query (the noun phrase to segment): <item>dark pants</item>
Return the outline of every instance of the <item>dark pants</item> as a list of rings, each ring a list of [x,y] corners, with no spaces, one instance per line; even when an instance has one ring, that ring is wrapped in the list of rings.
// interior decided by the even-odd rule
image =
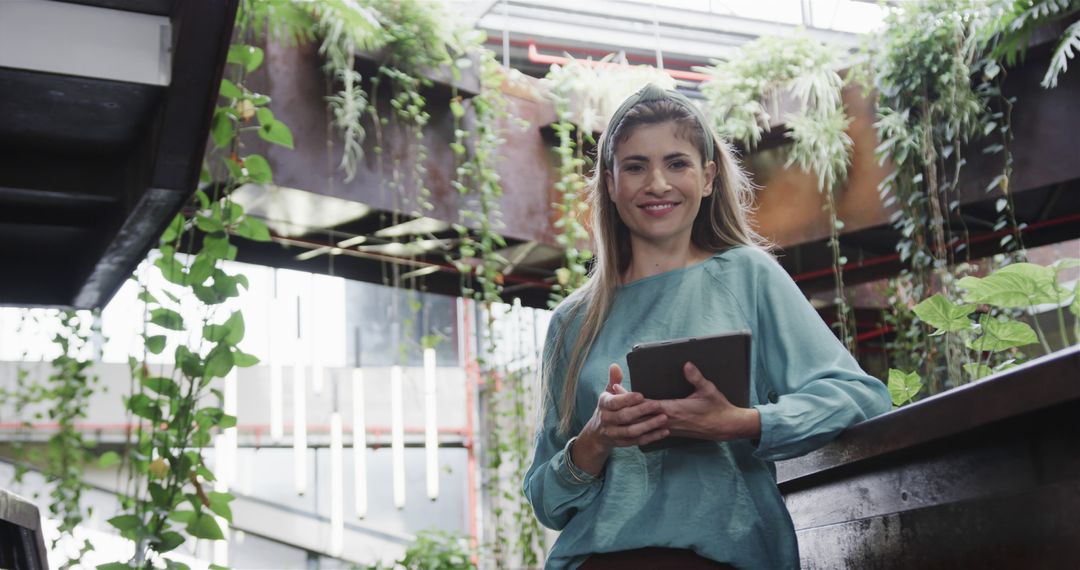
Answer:
[[[683,570],[736,570],[734,566],[714,561],[701,556],[688,549],[650,547],[639,549],[593,554],[580,566],[578,570],[653,570],[667,568]]]

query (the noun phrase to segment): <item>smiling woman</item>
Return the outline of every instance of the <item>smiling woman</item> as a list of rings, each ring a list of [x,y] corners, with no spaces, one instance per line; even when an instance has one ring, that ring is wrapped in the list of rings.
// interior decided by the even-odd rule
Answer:
[[[776,485],[773,461],[804,454],[828,442],[848,426],[889,410],[890,401],[883,383],[863,372],[769,253],[747,220],[750,183],[698,110],[685,96],[650,85],[630,97],[616,112],[598,145],[599,161],[590,185],[598,259],[588,282],[556,308],[548,333],[544,357],[544,419],[538,433],[533,465],[525,476],[524,489],[540,522],[562,531],[548,558],[548,568],[798,568],[799,560],[793,525]],[[680,400],[648,400],[633,390],[633,377],[624,379],[625,355],[638,343],[736,331],[752,331],[750,407],[735,406],[689,362],[683,372],[695,392]],[[644,452],[639,447],[672,435],[701,439],[698,445]]]

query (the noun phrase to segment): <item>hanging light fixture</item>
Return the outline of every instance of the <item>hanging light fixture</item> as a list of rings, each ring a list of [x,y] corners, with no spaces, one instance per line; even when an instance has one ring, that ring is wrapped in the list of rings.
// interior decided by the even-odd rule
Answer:
[[[283,438],[284,434],[283,415],[283,397],[282,366],[275,360],[271,360],[270,369],[270,429],[271,439],[275,442],[280,442]]]
[[[283,414],[283,393],[281,345],[281,332],[287,330],[284,323],[286,311],[286,305],[278,298],[277,269],[273,269],[273,295],[268,304],[269,308],[268,353],[270,380],[270,431],[271,441],[280,442],[284,437]]]
[[[295,486],[297,493],[302,495],[306,492],[307,482],[307,437],[306,414],[306,380],[304,360],[301,356],[302,351],[301,344],[300,325],[302,321],[301,300],[297,295],[297,318],[298,332],[296,340],[293,344],[294,362],[293,387],[293,429],[294,471]]]
[[[343,490],[343,448],[342,417],[335,404],[335,410],[330,417],[331,434],[330,453],[330,539],[329,554],[333,556],[341,556],[343,547],[344,519]]]
[[[218,472],[214,484],[214,491],[222,493],[226,493],[230,490],[226,478],[227,467],[225,458],[229,455],[227,439],[223,432],[214,436],[215,467]],[[230,537],[228,523],[223,517],[214,516],[224,536],[224,540],[214,540],[212,559],[214,565],[225,567],[229,566],[228,541]]]
[[[367,449],[364,394],[363,371],[358,367],[352,370],[352,400],[354,471],[354,484],[355,508],[357,517],[365,518],[367,510],[366,453]]]
[[[436,398],[436,352],[434,348],[425,348],[424,353],[425,407],[425,444],[427,487],[427,494],[429,499],[434,500],[438,497],[439,489],[438,460],[438,436]]]
[[[394,364],[391,368],[391,435],[394,505],[399,509],[405,506],[405,483],[403,417],[402,374],[402,367]]]

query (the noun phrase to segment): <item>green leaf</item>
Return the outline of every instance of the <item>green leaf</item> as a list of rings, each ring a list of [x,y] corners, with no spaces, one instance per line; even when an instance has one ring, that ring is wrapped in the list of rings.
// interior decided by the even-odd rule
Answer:
[[[218,294],[226,298],[236,297],[240,294],[237,287],[238,281],[236,278],[225,273],[224,271],[218,269],[213,272],[214,282],[212,287]]]
[[[151,377],[143,380],[142,383],[147,389],[162,395],[171,397],[179,394],[179,387],[176,382],[168,378],[162,377]]]
[[[132,530],[139,527],[142,523],[142,521],[138,516],[129,514],[127,515],[121,515],[108,519],[109,524],[121,531]]]
[[[236,84],[227,79],[222,79],[222,81],[219,90],[220,95],[233,99],[239,99],[243,97],[243,94],[240,88],[236,86]]]
[[[185,219],[183,215],[178,213],[172,220],[160,237],[158,242],[165,244],[171,244],[180,236],[183,231]]]
[[[110,563],[102,564],[96,566],[96,570],[132,570],[132,566],[128,565],[127,563],[115,562]]]
[[[174,360],[180,367],[184,375],[191,378],[202,377],[203,367],[199,356],[191,352],[189,348],[183,345],[178,345],[174,355]]]
[[[942,294],[936,294],[931,297],[922,301],[914,307],[914,312],[921,320],[942,331],[953,332],[969,330],[972,325],[968,316],[977,309],[975,305],[956,305],[950,302]]]
[[[113,467],[121,462],[121,458],[118,453],[109,450],[101,455],[98,460],[98,468],[107,469]]]
[[[154,401],[148,396],[144,394],[134,394],[129,400],[128,407],[134,415],[152,421],[158,421],[161,417],[161,413],[160,409]]]
[[[1025,323],[1014,321],[1002,321],[984,314],[980,321],[982,335],[969,343],[969,347],[978,351],[989,351],[994,352],[1016,347],[1037,343],[1038,339],[1033,329]]]
[[[212,342],[224,342],[233,347],[243,339],[245,333],[245,329],[243,317],[241,311],[235,311],[226,322],[220,325],[208,325],[204,328],[203,337]]]
[[[200,255],[204,255],[214,260],[223,259],[227,256],[229,244],[228,236],[223,232],[215,232],[204,236]]]
[[[1056,272],[1051,268],[1028,263],[1017,263],[1003,268],[984,278],[966,277],[957,282],[960,287],[966,289],[965,300],[974,303],[983,303],[1005,308],[1024,308],[1043,303],[1061,303],[1063,299],[1056,284]]]
[[[252,72],[260,66],[264,58],[264,53],[262,49],[258,47],[240,44],[234,44],[229,47],[227,58],[227,62],[243,66],[247,73]]]
[[[195,196],[199,204],[201,209],[205,209],[209,208],[210,203],[209,198],[205,191],[198,189],[195,192]]]
[[[164,553],[173,550],[183,544],[185,541],[184,537],[180,534],[174,531],[166,531],[161,534],[161,539],[158,543],[155,549],[160,553]]]
[[[890,368],[889,373],[888,388],[894,406],[898,407],[912,400],[922,389],[923,383],[917,372],[906,373],[900,370]]]
[[[215,265],[215,260],[210,256],[203,254],[199,254],[188,271],[187,282],[190,285],[202,285],[209,277]]]
[[[236,235],[255,241],[268,242],[272,239],[267,226],[261,221],[251,216],[245,216],[235,228]]]
[[[188,524],[195,520],[197,512],[191,511],[186,511],[174,510],[166,517],[169,519],[179,523]]]
[[[962,368],[968,373],[972,380],[977,380],[993,374],[994,371],[987,365],[979,363],[965,363]]]
[[[143,290],[139,292],[137,298],[141,301],[147,303],[151,303],[160,304],[156,297],[147,290]]]
[[[235,134],[234,126],[231,117],[221,108],[217,108],[213,116],[210,131],[211,137],[216,147],[223,149],[227,148],[232,141]]]
[[[218,492],[211,492],[207,495],[209,503],[209,507],[211,511],[220,516],[230,523],[232,523],[232,513],[229,504],[234,498],[231,494]]]
[[[222,413],[219,419],[217,419],[216,424],[219,428],[226,429],[226,428],[235,427],[237,424],[237,418],[231,415]]]
[[[176,284],[181,285],[185,284],[186,275],[183,264],[176,259],[171,247],[167,246],[161,246],[162,257],[155,260],[154,265],[160,269],[163,277],[170,282]]]
[[[150,313],[151,318],[150,323],[167,329],[180,331],[184,330],[184,321],[180,314],[170,309],[164,308],[152,309]]]
[[[236,350],[234,354],[234,362],[237,367],[249,367],[257,364],[261,361],[256,356]]]
[[[166,344],[166,337],[163,335],[154,335],[146,338],[146,347],[149,352],[153,354],[159,354],[163,351]]]
[[[196,226],[201,230],[208,233],[220,232],[224,230],[224,226],[220,220],[215,218],[202,215],[196,215],[195,220]]]
[[[211,540],[220,540],[224,539],[223,533],[213,515],[205,513],[198,513],[195,518],[188,523],[186,529],[189,534],[194,537]]]
[[[259,126],[258,133],[261,138],[267,141],[284,147],[290,149],[294,148],[293,136],[288,126],[282,122],[277,120],[273,120]]]
[[[207,357],[206,366],[204,374],[204,378],[208,378],[225,377],[234,366],[234,358],[232,353],[228,346],[219,344],[212,349]]]
[[[266,184],[272,182],[273,176],[271,167],[264,157],[257,154],[253,154],[243,158],[243,167],[246,171],[249,178],[254,182]]]

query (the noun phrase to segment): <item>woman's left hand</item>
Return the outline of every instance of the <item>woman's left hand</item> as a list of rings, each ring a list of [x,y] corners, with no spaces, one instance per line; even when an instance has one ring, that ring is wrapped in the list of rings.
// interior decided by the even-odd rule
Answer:
[[[719,391],[713,383],[706,379],[694,364],[687,362],[684,366],[684,373],[688,382],[694,386],[694,391],[688,398],[671,400],[661,400],[661,411],[668,417],[667,425],[672,436],[683,436],[720,441],[724,441],[743,438],[754,439],[759,438],[761,433],[760,416],[757,410],[752,408],[741,408],[734,405]]]

